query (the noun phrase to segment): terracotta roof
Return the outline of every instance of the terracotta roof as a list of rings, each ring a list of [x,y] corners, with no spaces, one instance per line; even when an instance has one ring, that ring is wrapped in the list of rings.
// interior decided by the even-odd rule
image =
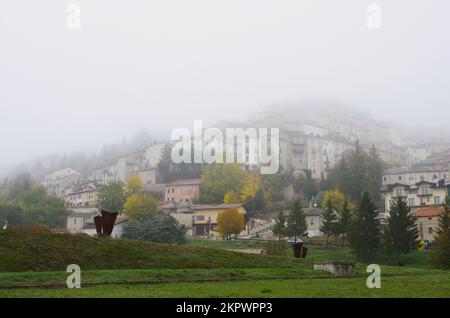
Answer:
[[[418,210],[413,213],[413,216],[417,218],[420,217],[428,217],[439,216],[443,211],[443,207],[427,207]]]
[[[180,180],[176,180],[170,183],[166,184],[166,188],[168,186],[172,186],[189,185],[196,185],[200,184],[201,180],[202,179],[178,179]]]

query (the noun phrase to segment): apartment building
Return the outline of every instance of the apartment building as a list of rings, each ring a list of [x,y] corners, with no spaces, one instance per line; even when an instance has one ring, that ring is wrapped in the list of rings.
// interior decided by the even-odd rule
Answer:
[[[418,145],[414,146],[408,146],[406,149],[406,153],[407,161],[406,163],[409,167],[419,163],[427,160],[431,157],[433,153],[431,147],[429,147],[425,145]]]
[[[66,207],[71,209],[82,208],[96,207],[98,198],[97,195],[97,188],[95,182],[89,181],[76,183],[67,187],[64,192],[64,198]]]
[[[176,180],[172,182],[165,185],[165,189],[164,194],[165,192],[164,201],[167,202],[193,202],[194,198],[199,198],[200,192],[200,185],[201,179],[179,179],[181,180]]]
[[[47,192],[54,194],[59,197],[63,197],[65,189],[69,186],[75,184],[83,178],[79,172],[71,168],[66,168],[57,170],[47,174],[44,176],[44,180],[40,184],[45,188]]]
[[[441,213],[443,213],[443,207],[440,206],[436,207],[431,206],[429,207],[421,208],[417,210],[413,213],[413,217],[415,218],[417,227],[419,234],[419,239],[432,242],[434,240],[439,223],[439,218]]]
[[[449,164],[444,165],[422,166],[412,167],[408,167],[394,168],[384,171],[382,179],[382,186],[392,185],[397,183],[407,185],[414,185],[419,182],[423,181],[430,182],[434,183],[440,180],[448,180],[450,176],[449,167]]]
[[[436,182],[421,181],[413,185],[409,185],[400,183],[385,186],[382,191],[384,195],[386,211],[388,211],[389,207],[393,204],[393,202],[399,198],[406,201],[412,212],[414,212],[421,208],[441,205],[446,196],[449,195],[450,184],[445,182],[444,179]]]
[[[157,183],[158,176],[157,169],[157,165],[161,157],[164,146],[164,144],[155,144],[132,154],[118,158],[114,164],[97,169],[93,172],[91,178],[100,184],[105,185],[115,182],[121,182],[126,184],[131,176],[137,176],[141,179],[142,185],[145,189]]]

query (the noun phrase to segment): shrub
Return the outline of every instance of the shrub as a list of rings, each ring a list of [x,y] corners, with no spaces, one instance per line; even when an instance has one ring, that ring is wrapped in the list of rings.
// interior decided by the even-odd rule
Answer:
[[[179,224],[172,216],[168,215],[161,216],[159,215],[147,215],[138,220],[127,225],[124,229],[123,237],[127,239],[142,240],[159,243],[185,243],[185,238],[186,230],[185,226]]]

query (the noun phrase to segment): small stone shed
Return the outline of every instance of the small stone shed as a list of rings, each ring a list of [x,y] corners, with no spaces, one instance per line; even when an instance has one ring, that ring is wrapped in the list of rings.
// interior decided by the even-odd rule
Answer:
[[[314,270],[321,270],[326,271],[336,276],[351,276],[355,275],[355,273],[356,267],[354,262],[336,261],[332,262],[328,261],[318,261],[314,262]]]

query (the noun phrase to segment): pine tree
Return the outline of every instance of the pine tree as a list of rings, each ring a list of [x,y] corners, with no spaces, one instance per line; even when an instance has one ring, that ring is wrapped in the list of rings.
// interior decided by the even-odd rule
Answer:
[[[275,220],[275,224],[272,231],[274,235],[278,236],[278,239],[281,240],[281,238],[285,235],[286,231],[286,219],[284,215],[282,210],[280,210],[276,219]]]
[[[435,266],[446,269],[450,269],[450,200],[447,195],[443,204],[443,211],[439,218],[438,228],[436,232],[436,237],[434,241],[434,247],[432,251],[431,257],[431,261]]]
[[[352,249],[360,261],[370,261],[375,259],[380,243],[380,230],[379,228],[380,224],[377,218],[377,212],[374,204],[368,193],[365,191],[356,211],[355,215],[352,221],[351,229],[349,238]]]
[[[436,232],[437,236],[444,235],[450,235],[450,212],[449,214],[450,208],[450,199],[447,195],[443,203],[443,213],[440,215],[438,223],[438,228]]]
[[[338,231],[341,236],[342,236],[342,240],[341,247],[344,247],[344,243],[350,229],[351,215],[348,201],[347,197],[345,197],[341,212],[340,213],[340,218],[338,222]]]
[[[360,200],[362,192],[366,188],[367,158],[367,154],[361,147],[358,140],[356,141],[354,150],[350,152],[348,166],[349,166],[348,187],[348,194],[352,200]]]
[[[399,197],[391,206],[388,212],[388,225],[384,234],[384,245],[388,252],[393,253],[398,256],[402,253],[407,253],[417,246],[418,232],[417,227],[408,207],[406,202]]]
[[[370,150],[368,155],[367,170],[367,175],[366,186],[370,196],[375,200],[378,200],[380,197],[380,190],[382,183],[383,163],[379,156],[377,149],[373,145]]]
[[[294,204],[293,208],[287,220],[286,234],[294,238],[295,242],[302,237],[307,236],[307,226],[305,217],[300,201],[296,200]]]
[[[321,222],[320,231],[326,236],[325,247],[328,247],[328,243],[329,239],[330,236],[336,233],[336,223],[337,219],[333,208],[331,199],[328,199],[325,212],[322,214],[321,218]]]

